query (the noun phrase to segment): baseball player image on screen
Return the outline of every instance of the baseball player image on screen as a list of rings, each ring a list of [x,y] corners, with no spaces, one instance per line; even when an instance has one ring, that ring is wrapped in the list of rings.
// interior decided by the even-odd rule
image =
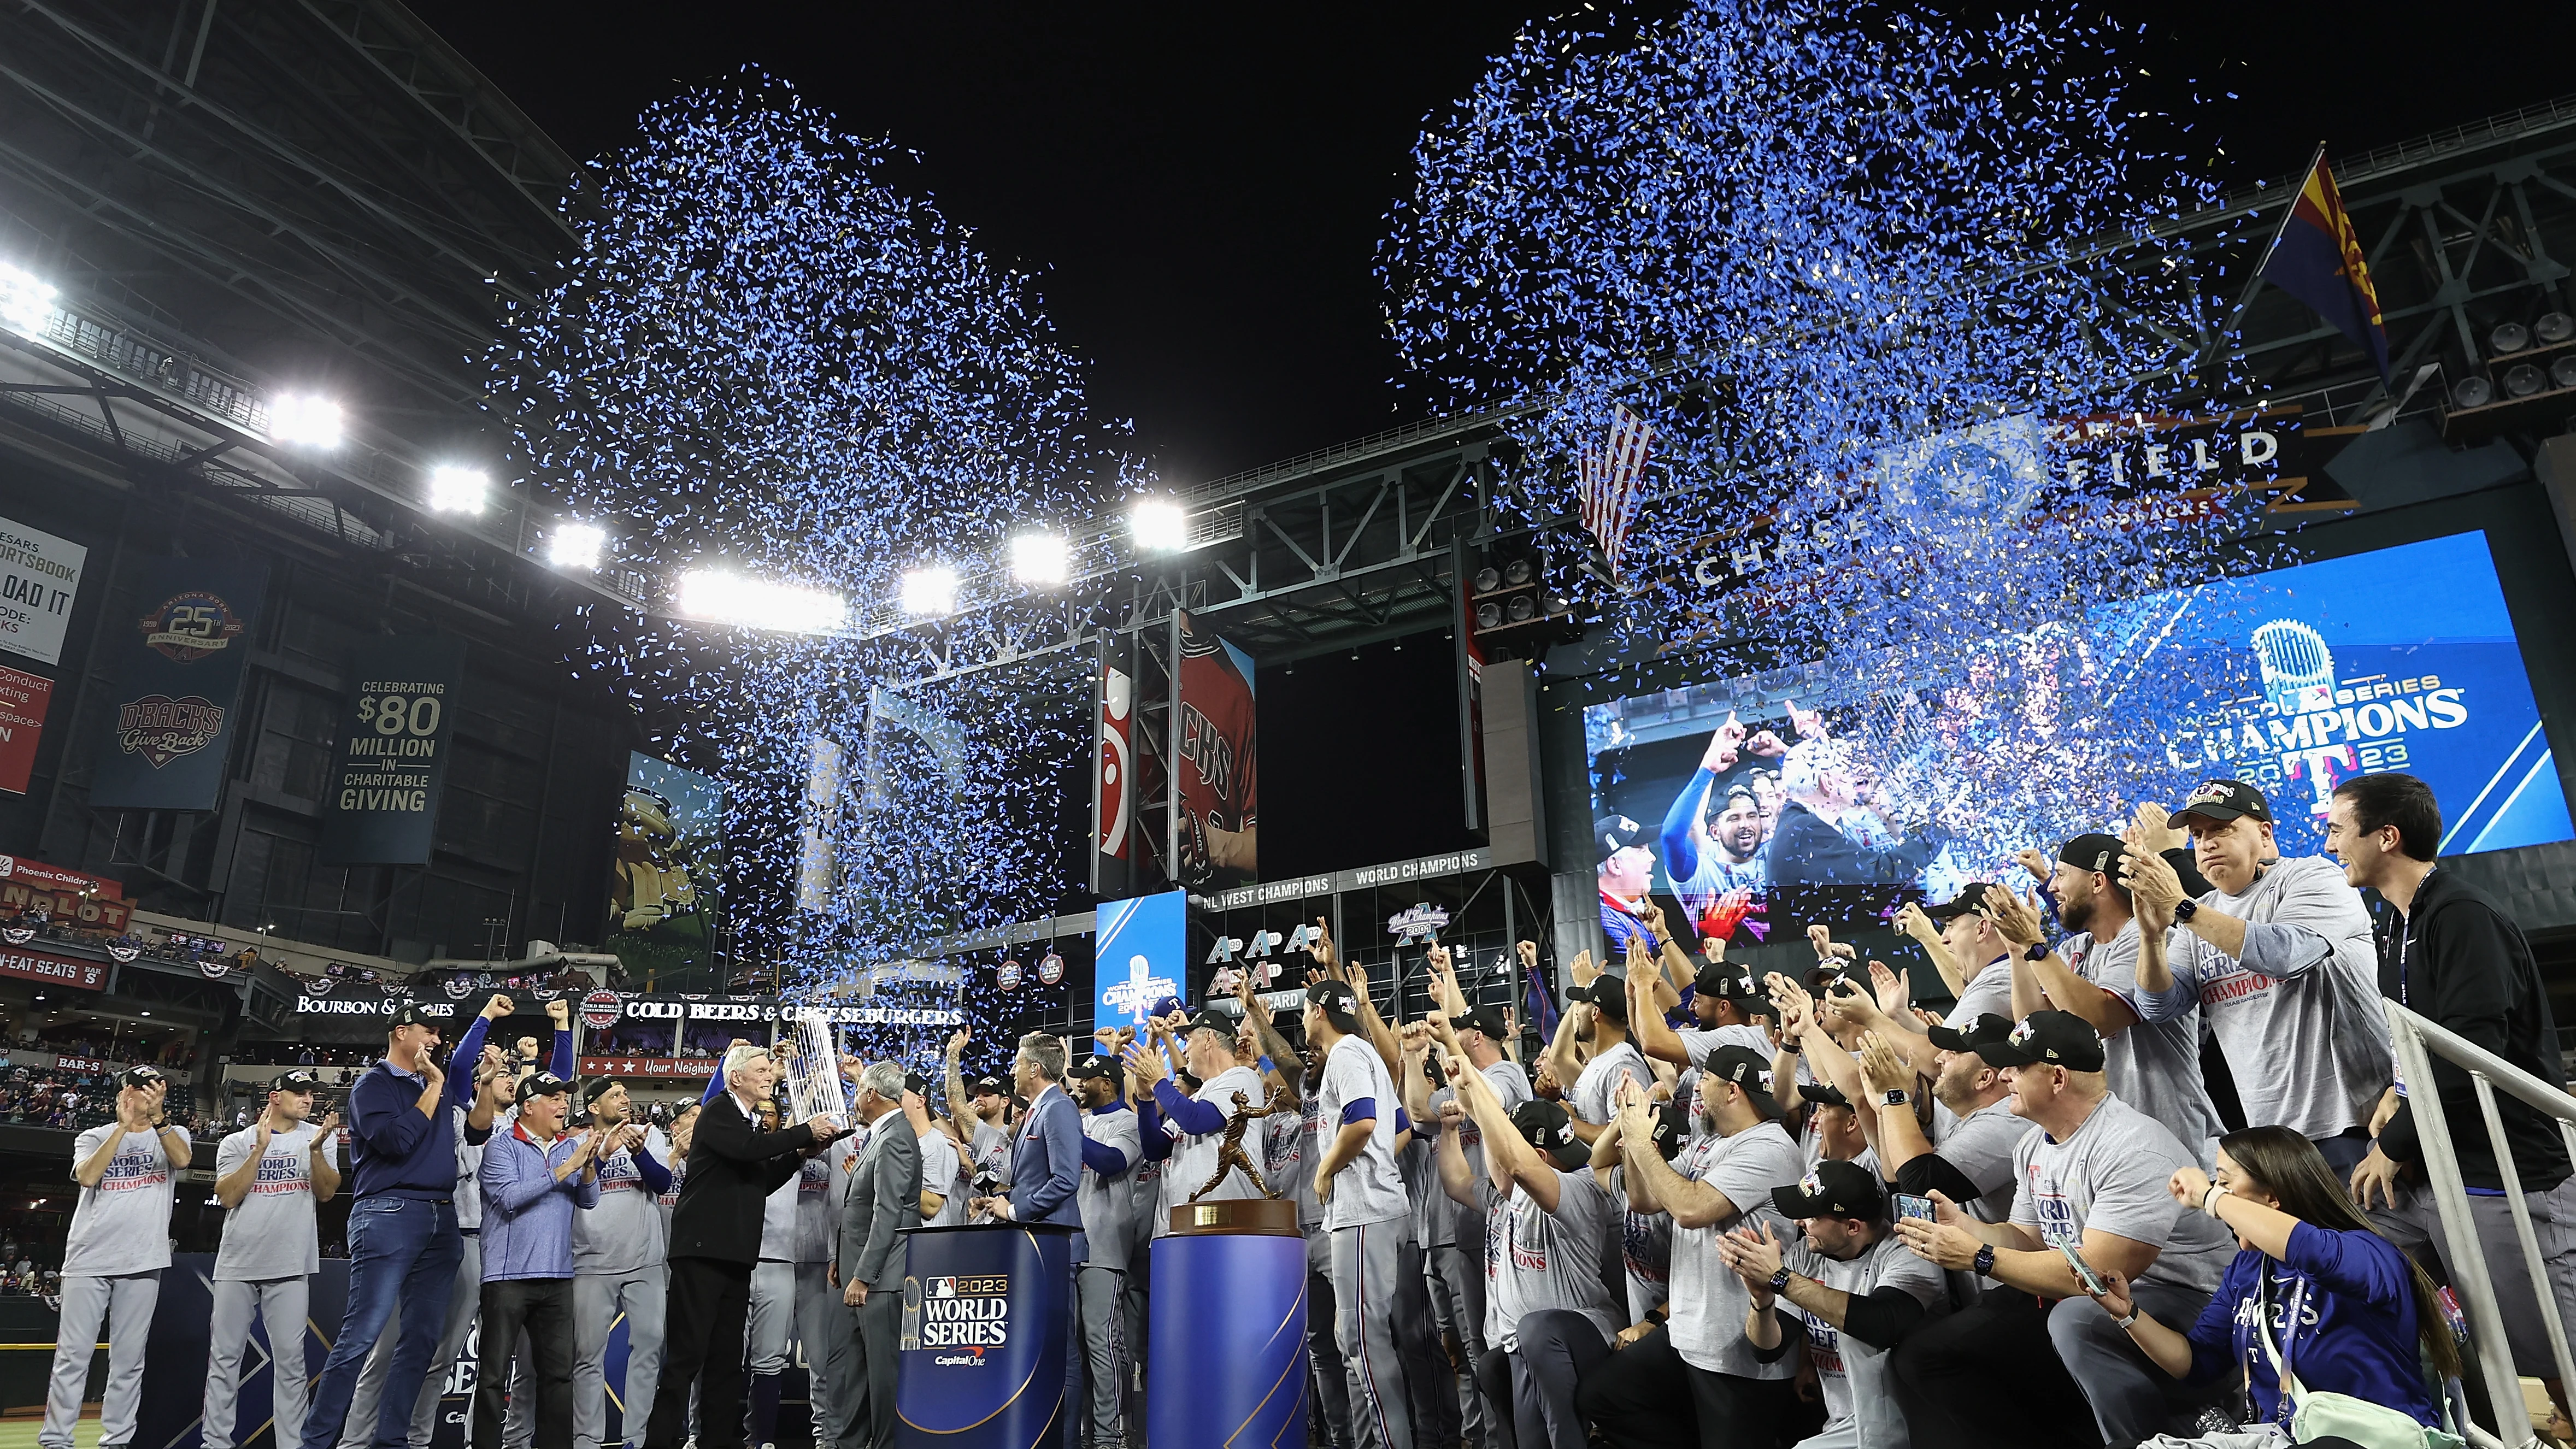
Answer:
[[[1183,884],[1238,883],[1253,879],[1257,871],[1257,742],[1253,660],[1211,632],[1195,632],[1188,615],[1180,616],[1179,697],[1180,878]]]

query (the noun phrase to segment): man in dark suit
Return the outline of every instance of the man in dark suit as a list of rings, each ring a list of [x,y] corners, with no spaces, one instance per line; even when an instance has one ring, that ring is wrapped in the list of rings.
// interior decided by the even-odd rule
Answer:
[[[1068,1068],[1065,1041],[1045,1033],[1030,1033],[1021,1039],[1013,1065],[1015,1089],[1030,1102],[1013,1147],[1009,1197],[976,1199],[972,1206],[1002,1221],[1061,1224],[1073,1227],[1070,1260],[1076,1270],[1087,1260],[1087,1245],[1076,1195],[1082,1170],[1080,1111],[1062,1086]],[[1077,1296],[1070,1278],[1063,1288],[1068,1310],[1065,1332],[1066,1378],[1061,1414],[1067,1449],[1078,1449],[1082,1413],[1080,1334]]]
[[[683,1439],[691,1387],[700,1388],[700,1449],[743,1449],[743,1357],[751,1271],[758,1258],[764,1199],[799,1171],[805,1158],[844,1134],[830,1118],[819,1117],[775,1131],[760,1131],[759,1119],[774,1090],[778,1071],[764,1048],[738,1044],[725,1054],[723,1091],[700,1111],[687,1161],[686,1175],[671,1219],[664,1364],[644,1441],[648,1449],[677,1449]]]
[[[855,1340],[852,1393],[845,1400],[846,1418],[835,1438],[842,1449],[891,1449],[896,1426],[895,1393],[905,1259],[900,1231],[920,1224],[921,1156],[917,1137],[899,1111],[905,1084],[900,1064],[878,1060],[861,1073],[855,1112],[871,1131],[854,1164],[840,1226],[837,1269]]]

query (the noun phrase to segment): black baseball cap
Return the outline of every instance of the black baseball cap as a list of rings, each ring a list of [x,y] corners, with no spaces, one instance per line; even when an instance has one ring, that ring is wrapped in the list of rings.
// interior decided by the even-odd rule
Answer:
[[[523,1105],[533,1097],[563,1095],[567,1093],[571,1084],[549,1071],[537,1071],[522,1079],[516,1089],[514,1101]]]
[[[2170,822],[2178,824],[2195,815],[2217,823],[2248,817],[2267,824],[2273,821],[2266,796],[2254,786],[2238,780],[2213,780],[2196,787],[2180,806],[2171,811]]]
[[[1782,1215],[1793,1219],[1833,1217],[1875,1220],[1884,1215],[1887,1197],[1873,1174],[1854,1162],[1827,1159],[1816,1164],[1795,1184],[1773,1189],[1771,1206]]]
[[[1240,1023],[1234,1018],[1211,1009],[1202,1009],[1188,1019],[1183,1035],[1202,1030],[1218,1032],[1231,1040],[1239,1029]]]
[[[1512,1123],[1526,1141],[1546,1154],[1558,1168],[1570,1171],[1584,1164],[1589,1158],[1589,1146],[1576,1136],[1571,1125],[1572,1119],[1563,1105],[1553,1101],[1534,1098],[1515,1105],[1511,1113]]]
[[[1449,1024],[1454,1031],[1475,1030],[1497,1043],[1505,1041],[1510,1034],[1499,1013],[1488,1007],[1471,1007],[1467,1012],[1449,1018]]]
[[[1095,1055],[1076,1061],[1068,1070],[1068,1076],[1073,1079],[1105,1078],[1114,1088],[1123,1085],[1123,1071],[1116,1059],[1107,1056]]]
[[[1356,993],[1345,982],[1325,978],[1306,987],[1305,1003],[1326,1011],[1328,1018],[1356,1021]]]
[[[166,1080],[165,1075],[161,1070],[151,1064],[140,1064],[128,1068],[119,1074],[117,1080],[121,1088],[141,1089]]]
[[[1783,1115],[1783,1109],[1774,1096],[1770,1061],[1750,1048],[1727,1045],[1715,1048],[1702,1059],[1701,1070],[1712,1080],[1731,1083],[1740,1087],[1766,1118],[1775,1120]]]
[[[1651,1139],[1660,1154],[1668,1161],[1676,1156],[1689,1131],[1690,1115],[1686,1104],[1676,1099],[1659,1103],[1653,1113]]]
[[[436,1026],[419,1003],[406,1001],[398,1005],[389,1017],[387,1023],[388,1032],[406,1026],[428,1026],[434,1030]]]
[[[1628,1022],[1627,978],[1623,970],[1605,970],[1597,976],[1592,984],[1588,998],[1607,1019],[1624,1026]]]
[[[1597,862],[1605,861],[1623,849],[1646,844],[1652,838],[1648,828],[1623,815],[1606,815],[1596,818],[1593,843]]]
[[[313,1092],[321,1085],[318,1074],[306,1069],[296,1068],[279,1074],[272,1079],[270,1091],[275,1092]]]
[[[2116,837],[2104,833],[2094,832],[2077,836],[2064,844],[2058,854],[2059,861],[2086,872],[2096,872],[2117,877],[2120,865],[2126,854],[2124,843]]]
[[[2014,1024],[2009,1018],[1993,1013],[1982,1013],[1961,1029],[1955,1030],[1943,1025],[1934,1025],[1927,1028],[1926,1035],[1937,1048],[1952,1052],[1976,1052],[1984,1043],[2004,1041],[2014,1029]]]
[[[1009,1096],[1011,1092],[1010,1086],[996,1076],[988,1075],[974,1080],[969,1095],[978,1096]]]
[[[929,1080],[919,1071],[908,1071],[905,1075],[904,1090],[914,1095],[927,1098],[929,1094]]]
[[[1935,921],[1946,921],[1975,912],[1983,902],[1988,891],[2002,891],[2002,887],[1990,882],[1974,881],[1964,886],[1953,900],[1943,904],[1925,908],[1925,915]]]
[[[603,1075],[592,1077],[582,1082],[579,1093],[579,1100],[584,1107],[589,1107],[608,1091],[620,1084],[615,1078]]]
[[[2009,1067],[2040,1063],[2065,1067],[2071,1071],[2101,1072],[2107,1058],[2098,1032],[2081,1017],[2063,1011],[2041,1010],[2024,1019],[2001,1041],[1982,1041],[1977,1048],[1979,1056],[1992,1066]]]
[[[1724,962],[1710,962],[1700,967],[1693,979],[1694,994],[1738,1001],[1761,1001],[1767,998],[1749,972]]]
[[[1838,1088],[1826,1083],[1799,1083],[1797,1090],[1802,1099],[1811,1104],[1848,1108],[1852,1105],[1847,1095]]]

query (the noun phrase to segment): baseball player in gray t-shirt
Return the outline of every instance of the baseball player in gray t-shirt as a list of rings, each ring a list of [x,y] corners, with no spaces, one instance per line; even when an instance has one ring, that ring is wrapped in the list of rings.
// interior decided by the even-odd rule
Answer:
[[[110,1361],[102,1412],[100,1443],[120,1446],[132,1441],[140,1401],[147,1335],[157,1301],[161,1270],[170,1265],[170,1224],[175,1173],[189,1161],[192,1145],[188,1131],[163,1121],[164,1076],[157,1068],[142,1064],[120,1074],[115,1121],[81,1132],[74,1145],[72,1178],[79,1186],[62,1265],[59,1330],[39,1442],[43,1449],[70,1449],[102,1319],[109,1333]]]
[[[310,1274],[319,1270],[317,1204],[335,1195],[342,1178],[333,1161],[339,1124],[336,1113],[310,1122],[318,1075],[298,1068],[275,1077],[263,1113],[255,1123],[222,1139],[217,1152],[215,1196],[227,1211],[213,1276],[208,1378],[202,1403],[202,1438],[205,1449],[232,1449],[242,1364],[254,1315],[267,1329],[271,1347],[273,1416],[279,1443],[299,1443],[306,1414],[307,1381],[304,1340]]]

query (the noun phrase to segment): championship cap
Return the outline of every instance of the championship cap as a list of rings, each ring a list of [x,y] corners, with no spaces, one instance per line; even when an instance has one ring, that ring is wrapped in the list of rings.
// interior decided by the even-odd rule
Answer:
[[[1306,1004],[1316,1007],[1326,1012],[1328,1019],[1356,1020],[1356,993],[1346,983],[1328,978],[1311,984],[1306,990]]]
[[[1571,1171],[1589,1159],[1589,1146],[1574,1134],[1569,1113],[1560,1103],[1534,1098],[1515,1105],[1510,1115],[1513,1124],[1526,1141],[1546,1154],[1557,1167]]]
[[[1737,966],[1724,962],[1711,962],[1700,967],[1694,978],[1693,987],[1695,994],[1733,1001],[1758,1002],[1767,999],[1749,972]]]
[[[1887,1200],[1872,1172],[1850,1161],[1829,1160],[1816,1163],[1796,1184],[1777,1187],[1772,1192],[1772,1207],[1783,1216],[1793,1219],[1835,1217],[1874,1220],[1883,1215]]]
[[[1476,1006],[1463,1013],[1449,1018],[1449,1023],[1453,1031],[1475,1030],[1497,1044],[1507,1041],[1509,1031],[1500,1014],[1489,1007]]]
[[[2058,854],[2058,860],[2082,871],[2102,873],[2116,877],[2126,853],[2124,843],[2116,837],[2103,833],[2095,832],[2077,836],[2064,844]]]
[[[1006,1097],[1010,1095],[1010,1087],[997,1076],[987,1075],[974,1080],[970,1095],[979,1097],[984,1096],[999,1096]]]
[[[1108,1056],[1095,1055],[1075,1062],[1068,1069],[1069,1078],[1077,1080],[1100,1078],[1108,1080],[1114,1089],[1123,1086],[1123,1071],[1116,1059]]]
[[[929,1093],[929,1081],[923,1074],[917,1071],[908,1071],[905,1076],[904,1091],[927,1099]]]
[[[1747,1097],[1767,1119],[1777,1119],[1783,1115],[1783,1109],[1773,1095],[1774,1078],[1767,1058],[1749,1048],[1732,1045],[1716,1047],[1702,1059],[1701,1068],[1707,1079],[1734,1084],[1742,1088]]]
[[[2222,823],[2241,817],[2249,817],[2266,824],[2273,821],[2266,796],[2254,786],[2238,780],[2214,780],[2196,787],[2181,805],[2171,812],[2171,822],[2177,824],[2195,815],[2216,823]]]
[[[1593,843],[1597,862],[1606,861],[1623,849],[1646,844],[1650,838],[1648,828],[1623,815],[1607,815],[1596,818]]]
[[[1989,882],[1975,881],[1964,886],[1953,900],[1942,905],[1927,907],[1923,913],[1932,920],[1945,922],[1974,912],[1984,901],[1987,891],[2002,891],[2001,887]]]
[[[592,1077],[582,1082],[578,1095],[580,1103],[586,1108],[594,1104],[611,1089],[619,1085],[618,1081],[613,1077],[603,1075]]]
[[[1954,1052],[1977,1052],[1984,1043],[2004,1041],[2014,1029],[2014,1023],[2007,1017],[1993,1013],[1982,1013],[1964,1027],[1956,1030],[1943,1025],[1934,1025],[1927,1028],[1926,1035],[1938,1049]]]
[[[427,1015],[421,1005],[415,1002],[406,1001],[397,1006],[387,1020],[387,1032],[406,1026],[427,1026],[435,1029],[435,1024]]]
[[[1979,1056],[1992,1066],[2011,1067],[2039,1063],[2064,1067],[2072,1071],[2101,1072],[2107,1058],[2099,1035],[2083,1018],[2058,1010],[2036,1011],[2015,1026],[2003,1041],[1982,1041],[1977,1048]]]
[[[317,1073],[304,1068],[295,1068],[279,1074],[272,1079],[270,1091],[275,1092],[313,1092],[320,1086],[320,1079]]]
[[[1668,1100],[1657,1105],[1652,1116],[1651,1139],[1660,1154],[1668,1161],[1676,1156],[1688,1134],[1690,1118],[1688,1108],[1680,1100]]]
[[[1628,1021],[1627,978],[1623,970],[1605,970],[1594,979],[1587,998],[1605,1018],[1624,1026]]]
[[[159,1068],[149,1064],[138,1064],[120,1073],[117,1079],[120,1088],[142,1089],[167,1080]]]
[[[1851,1104],[1847,1094],[1828,1083],[1799,1083],[1797,1090],[1802,1099],[1811,1104],[1849,1108]]]
[[[1157,1000],[1148,1013],[1149,1019],[1163,1018],[1185,1010],[1184,1003],[1176,996],[1167,995]]]
[[[537,1071],[521,1080],[516,1089],[515,1100],[518,1104],[524,1104],[532,1098],[540,1096],[557,1096],[566,1094],[570,1086],[566,1080],[548,1071]]]
[[[1239,1029],[1239,1022],[1234,1018],[1213,1010],[1204,1008],[1189,1018],[1183,1034],[1204,1030],[1218,1033],[1231,1040]]]

